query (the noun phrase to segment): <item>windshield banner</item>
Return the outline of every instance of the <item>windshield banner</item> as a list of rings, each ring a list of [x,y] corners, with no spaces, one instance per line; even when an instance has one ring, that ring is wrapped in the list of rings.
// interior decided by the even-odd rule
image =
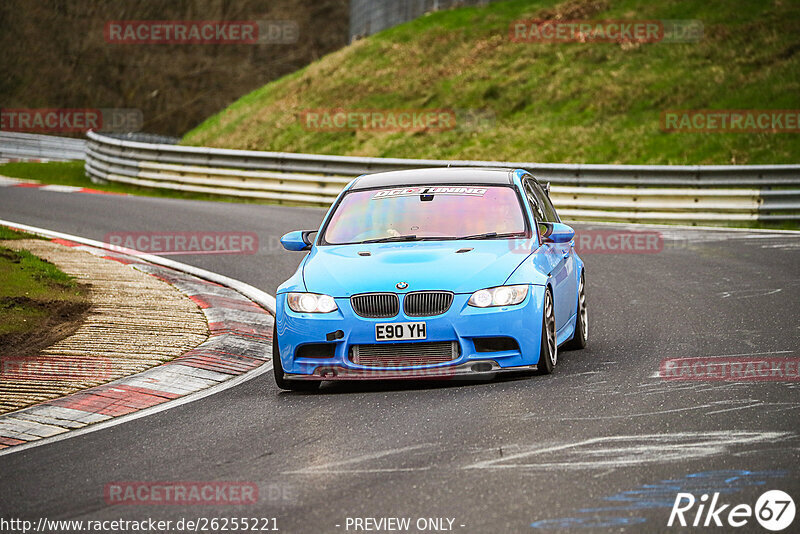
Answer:
[[[396,197],[422,195],[450,195],[483,196],[487,192],[487,188],[483,188],[456,186],[439,186],[435,187],[415,187],[380,190],[373,197],[373,199],[391,198]]]

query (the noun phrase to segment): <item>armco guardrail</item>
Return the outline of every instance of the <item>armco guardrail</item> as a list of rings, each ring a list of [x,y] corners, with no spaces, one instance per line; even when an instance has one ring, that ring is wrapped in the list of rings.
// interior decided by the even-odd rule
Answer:
[[[87,142],[83,139],[24,133],[0,131],[0,160],[51,160],[55,161],[78,160],[84,159],[84,154]]]
[[[350,157],[189,147],[131,141],[89,132],[86,156],[86,173],[95,181],[121,182],[139,186],[262,199],[302,204],[328,206],[349,179],[360,174],[391,170],[448,166],[525,168],[540,180],[552,182],[551,197],[565,219],[648,221],[718,222],[766,220],[800,220],[800,165],[728,166],[668,166],[547,164],[516,162],[462,161]]]

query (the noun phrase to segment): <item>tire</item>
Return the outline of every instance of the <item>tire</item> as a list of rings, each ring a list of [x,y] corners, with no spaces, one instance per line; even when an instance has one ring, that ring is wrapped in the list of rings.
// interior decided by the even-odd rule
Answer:
[[[543,304],[543,313],[541,331],[541,340],[539,360],[537,367],[537,374],[544,375],[552,373],[557,363],[557,358],[558,350],[556,340],[554,306],[551,289],[547,287]]]
[[[321,386],[321,381],[308,381],[286,380],[280,358],[280,353],[277,332],[277,327],[275,323],[273,325],[273,368],[276,385],[281,389],[292,391],[316,391]]]
[[[588,317],[585,293],[585,282],[584,275],[582,272],[581,275],[578,292],[578,303],[576,313],[576,320],[575,331],[573,337],[564,347],[568,350],[578,350],[583,349],[587,346],[588,338]]]

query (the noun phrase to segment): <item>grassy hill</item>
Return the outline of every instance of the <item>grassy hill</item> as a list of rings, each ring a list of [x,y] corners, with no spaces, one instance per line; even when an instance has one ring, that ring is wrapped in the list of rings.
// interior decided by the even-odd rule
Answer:
[[[360,41],[324,57],[305,68],[255,90],[186,134],[184,144],[236,148],[351,155],[592,163],[705,164],[797,163],[800,159],[800,133],[666,133],[659,128],[661,111],[679,109],[800,109],[800,3],[790,0],[660,0],[654,3],[647,0],[516,0],[434,13]],[[509,40],[509,24],[516,19],[700,19],[705,27],[702,41],[691,43],[570,43],[566,44],[516,43]],[[300,122],[304,110],[324,108],[367,109],[439,108],[486,111],[493,119],[476,126],[445,131],[391,132],[361,131],[328,132],[310,131]]]

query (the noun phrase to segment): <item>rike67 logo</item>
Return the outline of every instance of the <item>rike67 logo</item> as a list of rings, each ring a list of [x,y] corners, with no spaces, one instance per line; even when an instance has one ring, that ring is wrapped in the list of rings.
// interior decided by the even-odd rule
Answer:
[[[753,508],[748,504],[740,504],[720,503],[720,493],[716,492],[711,496],[704,494],[698,499],[692,493],[678,493],[675,500],[667,523],[668,527],[676,526],[687,527],[720,527],[724,526],[738,528],[749,524],[753,517],[764,528],[771,531],[782,531],[791,525],[795,517],[795,504],[791,496],[780,490],[770,490],[759,496]]]

